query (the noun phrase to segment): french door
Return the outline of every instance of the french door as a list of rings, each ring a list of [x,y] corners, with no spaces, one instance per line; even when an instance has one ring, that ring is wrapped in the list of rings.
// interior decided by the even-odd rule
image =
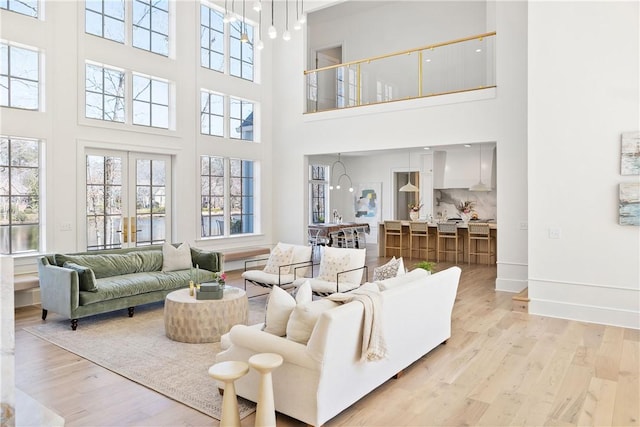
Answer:
[[[89,150],[86,153],[86,219],[86,250],[96,250],[142,246],[171,241],[171,156],[119,151]]]

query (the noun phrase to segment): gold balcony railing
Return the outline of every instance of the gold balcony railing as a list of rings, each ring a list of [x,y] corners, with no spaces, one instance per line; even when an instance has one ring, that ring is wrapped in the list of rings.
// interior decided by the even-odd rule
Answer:
[[[495,87],[495,44],[496,32],[486,33],[421,47],[305,71],[306,83],[306,113],[316,112],[448,94]]]

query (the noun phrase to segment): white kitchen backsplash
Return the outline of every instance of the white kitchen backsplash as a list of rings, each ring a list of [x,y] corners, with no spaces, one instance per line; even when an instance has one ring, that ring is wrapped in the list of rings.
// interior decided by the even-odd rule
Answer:
[[[434,218],[438,218],[440,213],[443,217],[446,210],[446,216],[450,218],[454,217],[459,218],[460,214],[457,208],[462,202],[469,201],[473,202],[473,209],[477,214],[479,219],[490,219],[497,220],[496,215],[497,211],[496,204],[496,191],[482,192],[473,192],[466,189],[442,189],[438,190],[434,190],[434,210],[433,214]]]

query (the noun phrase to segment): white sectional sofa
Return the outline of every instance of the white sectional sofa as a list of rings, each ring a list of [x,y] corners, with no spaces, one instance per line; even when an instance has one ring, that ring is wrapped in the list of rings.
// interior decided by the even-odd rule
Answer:
[[[459,267],[452,268],[430,275],[420,268],[401,276],[377,282],[382,292],[382,327],[387,348],[387,358],[377,361],[361,361],[364,305],[356,301],[340,305],[323,312],[317,320],[306,345],[262,331],[262,325],[235,325],[223,339],[223,351],[216,356],[216,362],[231,360],[247,361],[253,354],[269,352],[283,355],[284,364],[272,372],[276,410],[311,425],[320,426],[449,338],[451,334],[451,315],[461,272]],[[259,375],[253,371],[236,381],[237,394],[255,402],[258,395]]]

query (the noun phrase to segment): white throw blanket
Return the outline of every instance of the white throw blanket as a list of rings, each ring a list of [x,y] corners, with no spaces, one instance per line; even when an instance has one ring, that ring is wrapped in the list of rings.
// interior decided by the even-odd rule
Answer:
[[[364,326],[362,340],[362,346],[361,361],[371,361],[380,360],[386,357],[387,353],[386,345],[382,328],[382,300],[380,291],[376,289],[359,288],[347,293],[335,293],[327,297],[330,300],[341,303],[347,303],[353,301],[358,301],[362,303],[364,307]]]

